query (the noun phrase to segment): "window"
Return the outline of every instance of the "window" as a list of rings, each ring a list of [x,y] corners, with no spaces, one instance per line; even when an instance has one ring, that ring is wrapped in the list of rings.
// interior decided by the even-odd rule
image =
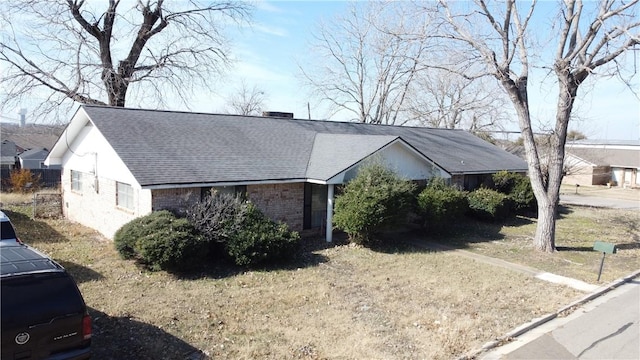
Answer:
[[[245,198],[246,197],[247,187],[246,185],[239,185],[235,186],[224,186],[212,187],[210,191],[214,191],[218,193],[219,194],[226,194],[239,197],[241,198]]]
[[[120,207],[132,210],[134,209],[134,202],[133,189],[131,185],[123,183],[116,182],[116,205]]]
[[[82,173],[78,171],[71,170],[71,190],[74,191],[78,192],[82,192]]]

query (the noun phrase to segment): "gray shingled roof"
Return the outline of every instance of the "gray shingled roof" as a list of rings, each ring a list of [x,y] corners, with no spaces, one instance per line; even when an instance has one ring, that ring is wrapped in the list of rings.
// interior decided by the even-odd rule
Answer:
[[[573,148],[567,149],[567,152],[579,158],[589,162],[597,166],[613,166],[635,168],[640,168],[640,146],[637,150],[627,149],[621,149],[601,148],[595,147],[593,148]]]
[[[327,180],[357,163],[366,157],[382,148],[398,138],[393,136],[377,135],[327,134],[320,133],[316,135],[306,174],[308,178]],[[336,150],[339,150],[339,156],[336,156]]]
[[[324,180],[384,146],[398,137],[451,174],[462,173],[487,173],[501,170],[526,171],[526,163],[517,157],[465,131],[459,130],[390,126],[355,123],[277,118],[132,109],[84,105],[82,107],[93,123],[108,141],[142,186],[178,184],[253,181],[280,181],[313,178]]]

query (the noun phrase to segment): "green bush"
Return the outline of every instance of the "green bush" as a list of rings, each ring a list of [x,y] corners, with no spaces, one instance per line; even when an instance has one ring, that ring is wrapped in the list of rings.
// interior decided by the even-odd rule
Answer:
[[[395,227],[404,224],[412,204],[414,184],[399,177],[392,171],[379,164],[371,164],[361,168],[357,176],[346,185],[342,194],[336,197],[335,204],[334,224],[337,228],[346,232],[352,241],[363,244],[370,242],[375,234],[382,230]]]
[[[520,174],[505,171],[501,171],[493,175],[494,189],[501,193],[508,195],[515,212],[520,213],[535,210],[537,206],[537,204],[529,178]]]
[[[511,207],[510,200],[507,195],[506,195],[494,190],[485,188],[480,188],[473,191],[466,196],[469,204],[469,208],[471,215],[484,220],[492,220],[492,221],[505,219],[509,216]]]
[[[519,179],[523,177],[522,175],[516,173],[510,172],[504,170],[496,173],[492,175],[492,179],[494,184],[493,188],[497,191],[504,194],[510,194],[515,186]]]
[[[135,259],[152,270],[181,270],[186,269],[202,260],[206,254],[206,244],[196,229],[185,218],[178,218],[168,211],[158,211],[142,217],[135,219],[121,227],[114,236],[115,247],[124,259]]]
[[[509,195],[510,198],[514,204],[514,208],[518,214],[520,213],[532,211],[536,211],[537,207],[537,201],[530,182],[530,178],[522,176],[518,180],[516,184]]]
[[[447,184],[444,179],[438,178],[434,178],[429,183],[425,189],[418,195],[417,202],[420,215],[425,226],[432,229],[437,228],[457,220],[467,211],[468,205],[466,192],[457,189]]]
[[[248,202],[242,225],[231,232],[226,240],[225,245],[228,254],[234,261],[238,265],[248,265],[253,266],[265,263],[272,263],[281,261],[287,259],[293,252],[300,238],[297,232],[289,230],[287,224],[277,223],[269,219],[252,204]]]

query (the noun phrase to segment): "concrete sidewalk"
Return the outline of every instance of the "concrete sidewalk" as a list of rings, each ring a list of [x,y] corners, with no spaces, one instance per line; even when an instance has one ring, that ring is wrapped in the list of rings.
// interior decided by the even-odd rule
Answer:
[[[534,277],[541,280],[563,285],[570,287],[574,289],[588,293],[599,289],[597,285],[587,283],[580,280],[570,278],[546,272],[530,267],[483,255],[460,249],[455,248],[441,244],[433,243],[429,243],[413,241],[412,244],[423,248],[435,251],[446,251],[456,255],[476,260],[476,261],[504,268]]]

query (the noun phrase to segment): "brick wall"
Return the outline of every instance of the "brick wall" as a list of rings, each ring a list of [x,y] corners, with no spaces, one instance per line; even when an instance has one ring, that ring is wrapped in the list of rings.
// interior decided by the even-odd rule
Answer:
[[[152,193],[152,210],[157,211],[167,209],[180,212],[189,206],[201,200],[201,188],[197,187],[192,188],[165,189],[153,190]]]
[[[112,239],[116,231],[124,224],[136,218],[161,209],[183,210],[188,206],[200,200],[201,192],[200,187],[179,189],[144,190],[134,188],[134,210],[124,209],[116,205],[116,181],[100,177],[96,182],[92,174],[83,173],[82,178],[83,187],[82,191],[71,191],[71,171],[65,170],[62,176],[63,200],[63,212],[68,219],[95,229],[107,237]],[[247,186],[247,197],[271,219],[287,223],[292,230],[301,231],[303,226],[304,183],[294,184],[254,185]]]
[[[255,185],[247,185],[247,197],[272,220],[283,222],[289,225],[290,230],[301,231],[303,227],[304,189],[304,183],[291,183],[287,184]]]
[[[303,223],[304,189],[304,183],[288,184],[252,185],[247,185],[247,198],[252,202],[272,220],[279,221],[287,223],[292,230],[302,231]],[[155,211],[164,209],[168,209],[181,211],[190,205],[200,200],[201,192],[201,188],[185,188],[183,189],[171,189],[153,190],[152,195],[152,209]]]

